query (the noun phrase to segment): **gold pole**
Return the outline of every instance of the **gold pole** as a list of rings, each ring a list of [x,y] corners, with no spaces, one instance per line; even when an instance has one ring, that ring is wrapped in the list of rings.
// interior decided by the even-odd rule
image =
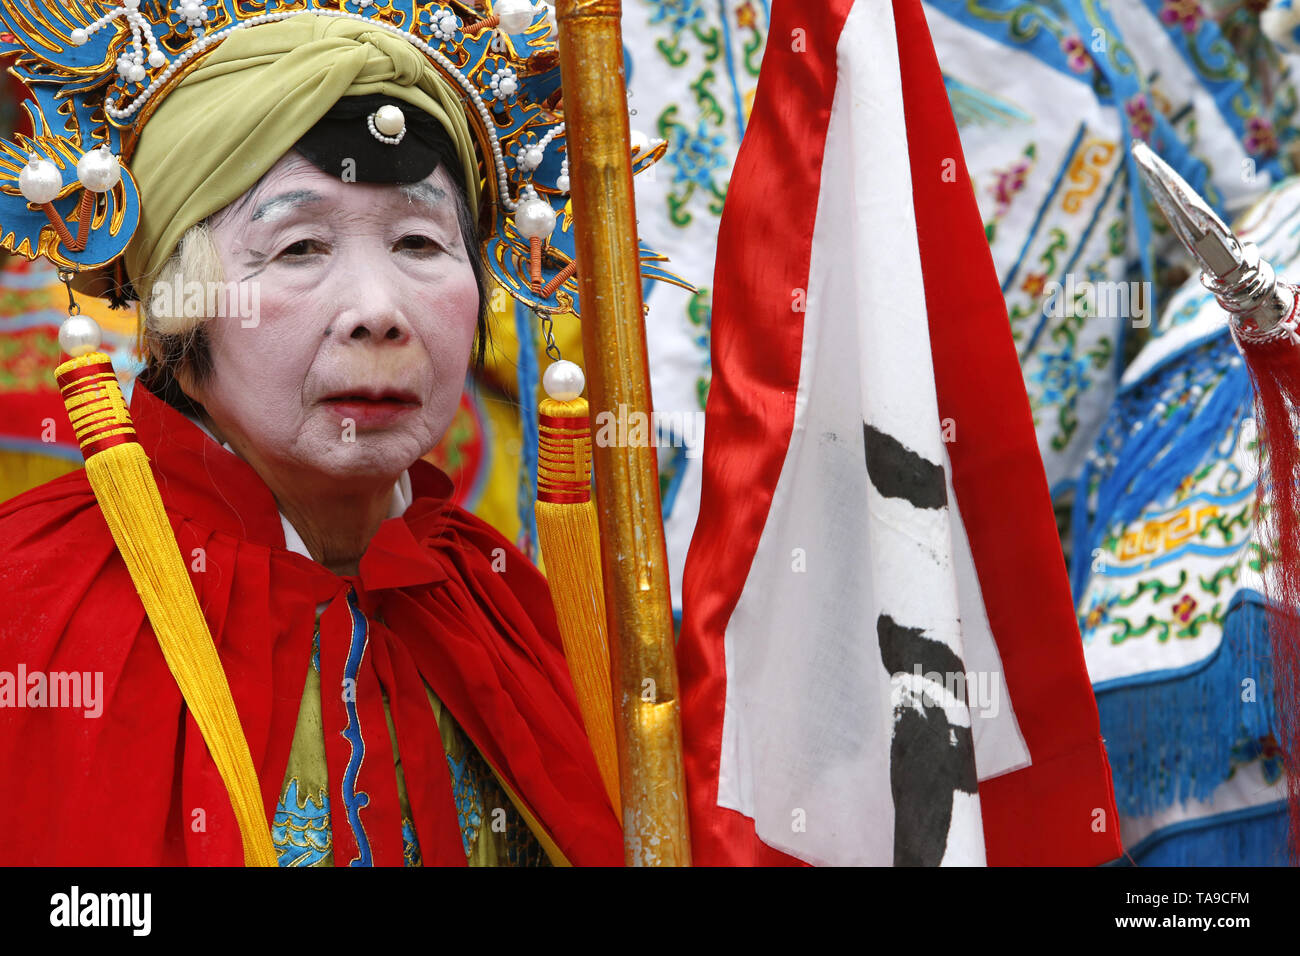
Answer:
[[[636,866],[690,865],[690,855],[675,652],[655,448],[595,442],[601,413],[628,421],[635,412],[652,417],[630,153],[629,122],[622,55],[621,0],[558,0],[556,8],[572,200],[575,220],[582,335],[592,415],[594,461],[620,770],[626,864]]]

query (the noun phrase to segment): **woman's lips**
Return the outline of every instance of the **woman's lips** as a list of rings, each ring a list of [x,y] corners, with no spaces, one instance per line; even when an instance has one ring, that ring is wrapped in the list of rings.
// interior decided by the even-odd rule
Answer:
[[[365,391],[346,391],[327,396],[321,403],[327,407],[342,420],[352,420],[358,428],[383,428],[395,423],[407,415],[419,409],[421,404],[413,393],[394,391],[371,392]]]

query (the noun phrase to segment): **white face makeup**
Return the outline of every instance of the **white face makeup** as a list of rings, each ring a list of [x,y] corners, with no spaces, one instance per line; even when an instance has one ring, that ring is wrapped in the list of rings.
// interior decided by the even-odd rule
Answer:
[[[249,193],[213,218],[211,225],[227,280],[239,282],[240,302],[257,301],[256,324],[237,317],[211,319],[207,325],[213,372],[205,382],[187,389],[205,408],[220,436],[266,477],[270,468],[282,488],[286,481],[390,482],[437,443],[449,426],[464,385],[478,312],[478,290],[459,226],[451,179],[442,167],[421,183],[407,186],[342,182],[291,151]]]

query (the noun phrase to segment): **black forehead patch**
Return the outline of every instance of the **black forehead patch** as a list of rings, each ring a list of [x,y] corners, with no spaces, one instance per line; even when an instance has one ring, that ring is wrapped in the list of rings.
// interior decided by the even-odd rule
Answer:
[[[296,144],[296,150],[321,170],[346,181],[374,183],[414,183],[425,179],[440,166],[446,166],[454,184],[462,181],[460,166],[451,140],[441,123],[409,103],[383,94],[341,98]],[[406,118],[406,134],[401,143],[394,145],[381,142],[370,132],[368,118],[385,105],[397,106]]]

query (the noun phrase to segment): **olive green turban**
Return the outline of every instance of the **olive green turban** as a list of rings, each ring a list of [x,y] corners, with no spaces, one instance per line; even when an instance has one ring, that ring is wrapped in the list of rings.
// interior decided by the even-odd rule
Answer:
[[[184,78],[147,120],[129,165],[141,197],[141,223],[123,258],[131,280],[155,274],[189,228],[231,203],[249,189],[343,97],[373,94],[393,96],[431,115],[445,127],[464,171],[471,212],[478,215],[479,181],[474,147],[459,91],[436,70],[425,55],[403,38],[357,20],[307,14],[236,30]]]

